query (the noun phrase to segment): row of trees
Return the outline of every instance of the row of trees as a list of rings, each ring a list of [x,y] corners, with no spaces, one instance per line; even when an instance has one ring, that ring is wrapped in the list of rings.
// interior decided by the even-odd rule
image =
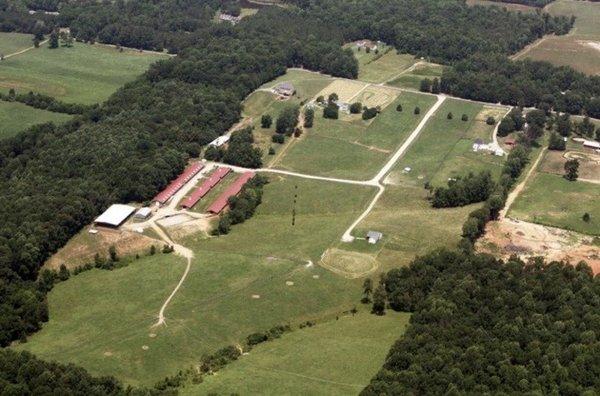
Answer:
[[[83,114],[91,111],[97,106],[93,105],[86,105],[74,103],[67,103],[56,99],[50,96],[43,94],[30,92],[26,94],[17,94],[14,89],[10,88],[8,94],[0,93],[0,100],[12,102],[14,101],[22,103],[35,108],[56,112],[70,114]]]
[[[600,387],[599,366],[597,360],[600,343],[600,288],[589,267],[584,262],[577,265],[555,262],[545,264],[541,258],[525,262],[514,257],[505,262],[490,256],[447,250],[439,250],[416,259],[407,267],[392,270],[385,274],[373,297],[374,301],[383,298],[383,304],[395,310],[412,312],[409,326],[404,336],[393,345],[383,367],[361,395],[402,394],[585,394],[595,394]]]
[[[228,234],[232,225],[241,223],[253,216],[256,209],[262,201],[263,186],[268,183],[268,177],[261,175],[256,175],[246,183],[238,195],[230,197],[228,201],[229,210],[221,215],[217,229],[215,230],[215,234]]]

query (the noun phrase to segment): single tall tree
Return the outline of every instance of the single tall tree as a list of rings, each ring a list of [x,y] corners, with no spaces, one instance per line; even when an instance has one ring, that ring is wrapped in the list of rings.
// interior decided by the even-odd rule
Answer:
[[[361,301],[362,303],[367,304],[371,302],[371,298],[370,298],[373,291],[373,286],[371,278],[368,278],[364,280],[363,285],[363,297]]]
[[[49,48],[51,49],[55,49],[59,47],[59,38],[58,34],[55,29],[54,31],[51,32],[49,39]]]
[[[570,181],[576,181],[578,177],[579,161],[576,159],[572,159],[567,161],[566,162],[564,166],[565,174],[564,178]]]

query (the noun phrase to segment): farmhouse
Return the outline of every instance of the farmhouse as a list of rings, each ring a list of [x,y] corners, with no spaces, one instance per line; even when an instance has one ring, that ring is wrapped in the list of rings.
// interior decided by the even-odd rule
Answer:
[[[229,14],[221,13],[220,12],[219,19],[222,21],[226,21],[231,23],[235,25],[236,24],[241,20],[241,17],[239,16],[234,16]]]
[[[384,235],[380,232],[374,231],[368,231],[367,236],[367,240],[369,244],[376,244],[383,236]]]
[[[370,40],[361,40],[357,42],[356,43],[357,47],[359,48],[363,48],[371,50],[376,50],[378,47],[376,43]]]
[[[104,212],[100,216],[95,219],[94,224],[100,226],[104,226],[116,228],[122,224],[132,215],[136,208],[128,205],[118,204],[113,204]]]
[[[273,89],[276,94],[286,97],[288,97],[292,96],[295,92],[295,87],[290,83],[288,82],[284,82],[278,85]]]

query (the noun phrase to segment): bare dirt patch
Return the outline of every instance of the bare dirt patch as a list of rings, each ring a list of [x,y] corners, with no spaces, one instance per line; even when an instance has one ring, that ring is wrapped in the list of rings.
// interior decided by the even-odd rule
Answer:
[[[185,237],[193,234],[200,233],[204,233],[208,235],[212,228],[212,217],[198,219],[190,218],[186,221],[179,222],[175,224],[168,227],[167,228],[169,235],[175,240],[180,240]]]
[[[485,235],[476,243],[476,249],[480,252],[490,253],[505,259],[514,254],[524,259],[531,257],[541,256],[550,261],[557,260],[568,261],[574,265],[581,261],[586,261],[590,266],[595,274],[600,273],[600,246],[594,244],[594,238],[589,236],[557,228],[505,218],[499,221],[490,222],[487,226]]]
[[[562,152],[556,151],[548,151],[540,167],[539,171],[547,173],[562,175],[564,174],[564,164],[569,159],[576,159],[580,162],[579,173],[579,177],[582,179],[600,181],[600,155],[589,152],[573,151]]]
[[[111,245],[115,246],[118,254],[121,256],[127,256],[147,252],[151,245],[161,246],[161,242],[157,240],[141,234],[124,230],[117,230],[105,228],[97,228],[98,234],[89,234],[89,227],[87,227],[74,237],[61,249],[46,261],[44,267],[52,269],[57,269],[63,264],[68,268],[73,268],[93,261],[96,252],[105,258],[108,254],[108,250]]]

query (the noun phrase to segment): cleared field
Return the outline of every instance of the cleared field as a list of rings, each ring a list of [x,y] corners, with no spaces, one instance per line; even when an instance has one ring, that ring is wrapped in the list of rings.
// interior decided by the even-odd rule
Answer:
[[[368,53],[364,49],[360,49],[354,44],[350,44],[345,47],[351,48],[359,63],[359,74],[358,79],[363,81],[375,83],[381,83],[389,80],[411,66],[416,62],[414,56],[407,54],[399,54],[391,47],[382,46],[376,54],[374,50]]]
[[[23,130],[28,128],[33,125],[48,122],[52,122],[59,124],[67,121],[73,117],[71,115],[56,113],[44,110],[36,109],[21,103],[0,101],[0,139],[12,136]]]
[[[350,80],[343,80],[337,79],[333,81],[317,94],[314,96],[323,96],[326,100],[330,94],[335,93],[338,95],[339,101],[347,103],[353,102],[353,98],[357,97],[367,86],[367,84],[360,81]]]
[[[600,22],[600,3],[569,0],[558,0],[548,5],[545,10],[552,15],[576,16],[576,21],[573,29],[567,36],[547,36],[537,43],[531,46],[518,55],[518,59],[525,57],[531,59],[548,61],[556,65],[566,65],[588,74],[595,75],[600,74]]]
[[[512,218],[540,224],[547,225],[592,235],[600,235],[600,185],[581,181],[571,182],[558,175],[542,173],[536,173],[512,205],[508,215]],[[592,216],[589,222],[583,221],[582,217],[584,213],[588,213]]]
[[[490,142],[493,127],[480,120],[493,111],[499,111],[482,105],[452,99],[448,99],[429,121],[420,135],[385,180],[386,190],[370,214],[359,225],[353,235],[357,237],[364,237],[369,230],[381,231],[384,235],[383,240],[377,245],[368,245],[366,241],[357,239],[352,244],[341,244],[340,248],[353,252],[360,252],[371,255],[376,261],[381,270],[408,264],[417,255],[422,254],[435,248],[455,246],[461,237],[462,225],[470,212],[476,208],[477,204],[460,208],[444,209],[433,209],[428,199],[429,193],[424,188],[425,181],[429,181],[434,186],[445,185],[447,178],[487,169],[498,175],[505,158],[493,156],[489,154],[472,152],[473,141],[478,137]],[[462,114],[467,114],[469,121],[461,121]],[[446,118],[450,111],[454,116],[451,121]],[[402,171],[407,167],[411,167],[410,173]]]
[[[180,392],[184,395],[211,394],[307,394],[340,395],[357,394],[366,386],[383,362],[390,346],[404,331],[408,323],[409,315],[390,311],[386,316],[378,317],[366,313],[360,313],[354,316],[345,316],[330,322],[318,324],[314,327],[295,331],[285,335],[280,339],[261,345],[253,349],[250,354],[231,364],[214,376],[207,377],[202,384],[194,386],[190,385]]]
[[[0,32],[0,55],[6,56],[33,46],[33,35],[29,34],[16,33]]]
[[[434,78],[440,78],[443,72],[444,66],[425,62],[419,62],[411,71],[404,73],[389,83],[390,85],[398,87],[413,89],[419,89],[421,81],[425,78],[433,79]]]
[[[131,50],[120,52],[114,48],[105,46],[77,43],[71,48],[62,47],[50,50],[45,46],[5,60],[0,65],[0,89],[6,92],[11,88],[21,93],[31,91],[43,93],[64,101],[89,104],[103,101],[115,91],[127,82],[132,80],[143,73],[152,62],[165,57],[161,55],[142,53]]]
[[[193,248],[195,255],[189,275],[166,312],[166,327],[151,328],[162,303],[183,273],[184,261],[172,255],[159,254],[137,261],[124,269],[87,272],[61,284],[50,293],[50,322],[20,348],[31,350],[43,358],[79,364],[96,374],[111,374],[131,384],[151,385],[159,379],[196,364],[202,355],[229,344],[238,342],[254,331],[264,330],[281,323],[297,324],[305,320],[330,319],[358,304],[360,297],[360,280],[349,280],[329,272],[316,264],[323,251],[338,240],[345,229],[364,207],[375,191],[369,188],[286,177],[273,177],[272,182],[265,187],[263,202],[252,219],[234,227],[229,235],[216,238],[208,238],[195,235],[183,239],[183,245]],[[295,226],[291,224],[294,195],[297,195]],[[307,265],[310,259],[315,265]]]
[[[513,3],[507,3],[495,1],[485,0],[466,0],[467,4],[471,6],[477,5],[484,6],[495,6],[505,8],[510,11],[522,12],[527,13],[535,13],[537,9],[536,7]]]
[[[538,169],[539,172],[555,174],[560,176],[564,175],[564,164],[569,159],[577,159],[580,164],[578,173],[580,179],[594,180],[600,183],[600,155],[589,152],[580,151],[580,146],[577,149],[571,150],[570,149],[565,152],[557,151],[548,151],[545,156]]]
[[[435,186],[445,185],[449,178],[488,169],[495,173],[499,173],[505,157],[497,157],[489,153],[472,151],[472,146],[477,137],[486,142],[491,142],[494,125],[488,125],[484,122],[488,115],[495,114],[498,121],[498,114],[503,114],[506,110],[463,101],[448,99],[430,120],[421,134],[406,154],[399,161],[395,169],[388,177],[389,182],[404,184],[408,183],[418,186],[423,186],[426,181]],[[467,114],[468,121],[461,121],[462,114]],[[453,114],[453,119],[447,119],[448,112]],[[412,169],[407,173],[402,172],[407,167]]]
[[[314,127],[308,130],[303,136],[274,166],[283,169],[324,176],[339,177],[355,179],[366,179],[373,176],[416,126],[435,101],[433,96],[404,92],[370,123],[355,118],[334,120],[324,119],[320,110],[316,112]],[[414,115],[413,110],[418,105],[421,109],[420,115]],[[402,104],[403,112],[395,111],[398,104]]]

